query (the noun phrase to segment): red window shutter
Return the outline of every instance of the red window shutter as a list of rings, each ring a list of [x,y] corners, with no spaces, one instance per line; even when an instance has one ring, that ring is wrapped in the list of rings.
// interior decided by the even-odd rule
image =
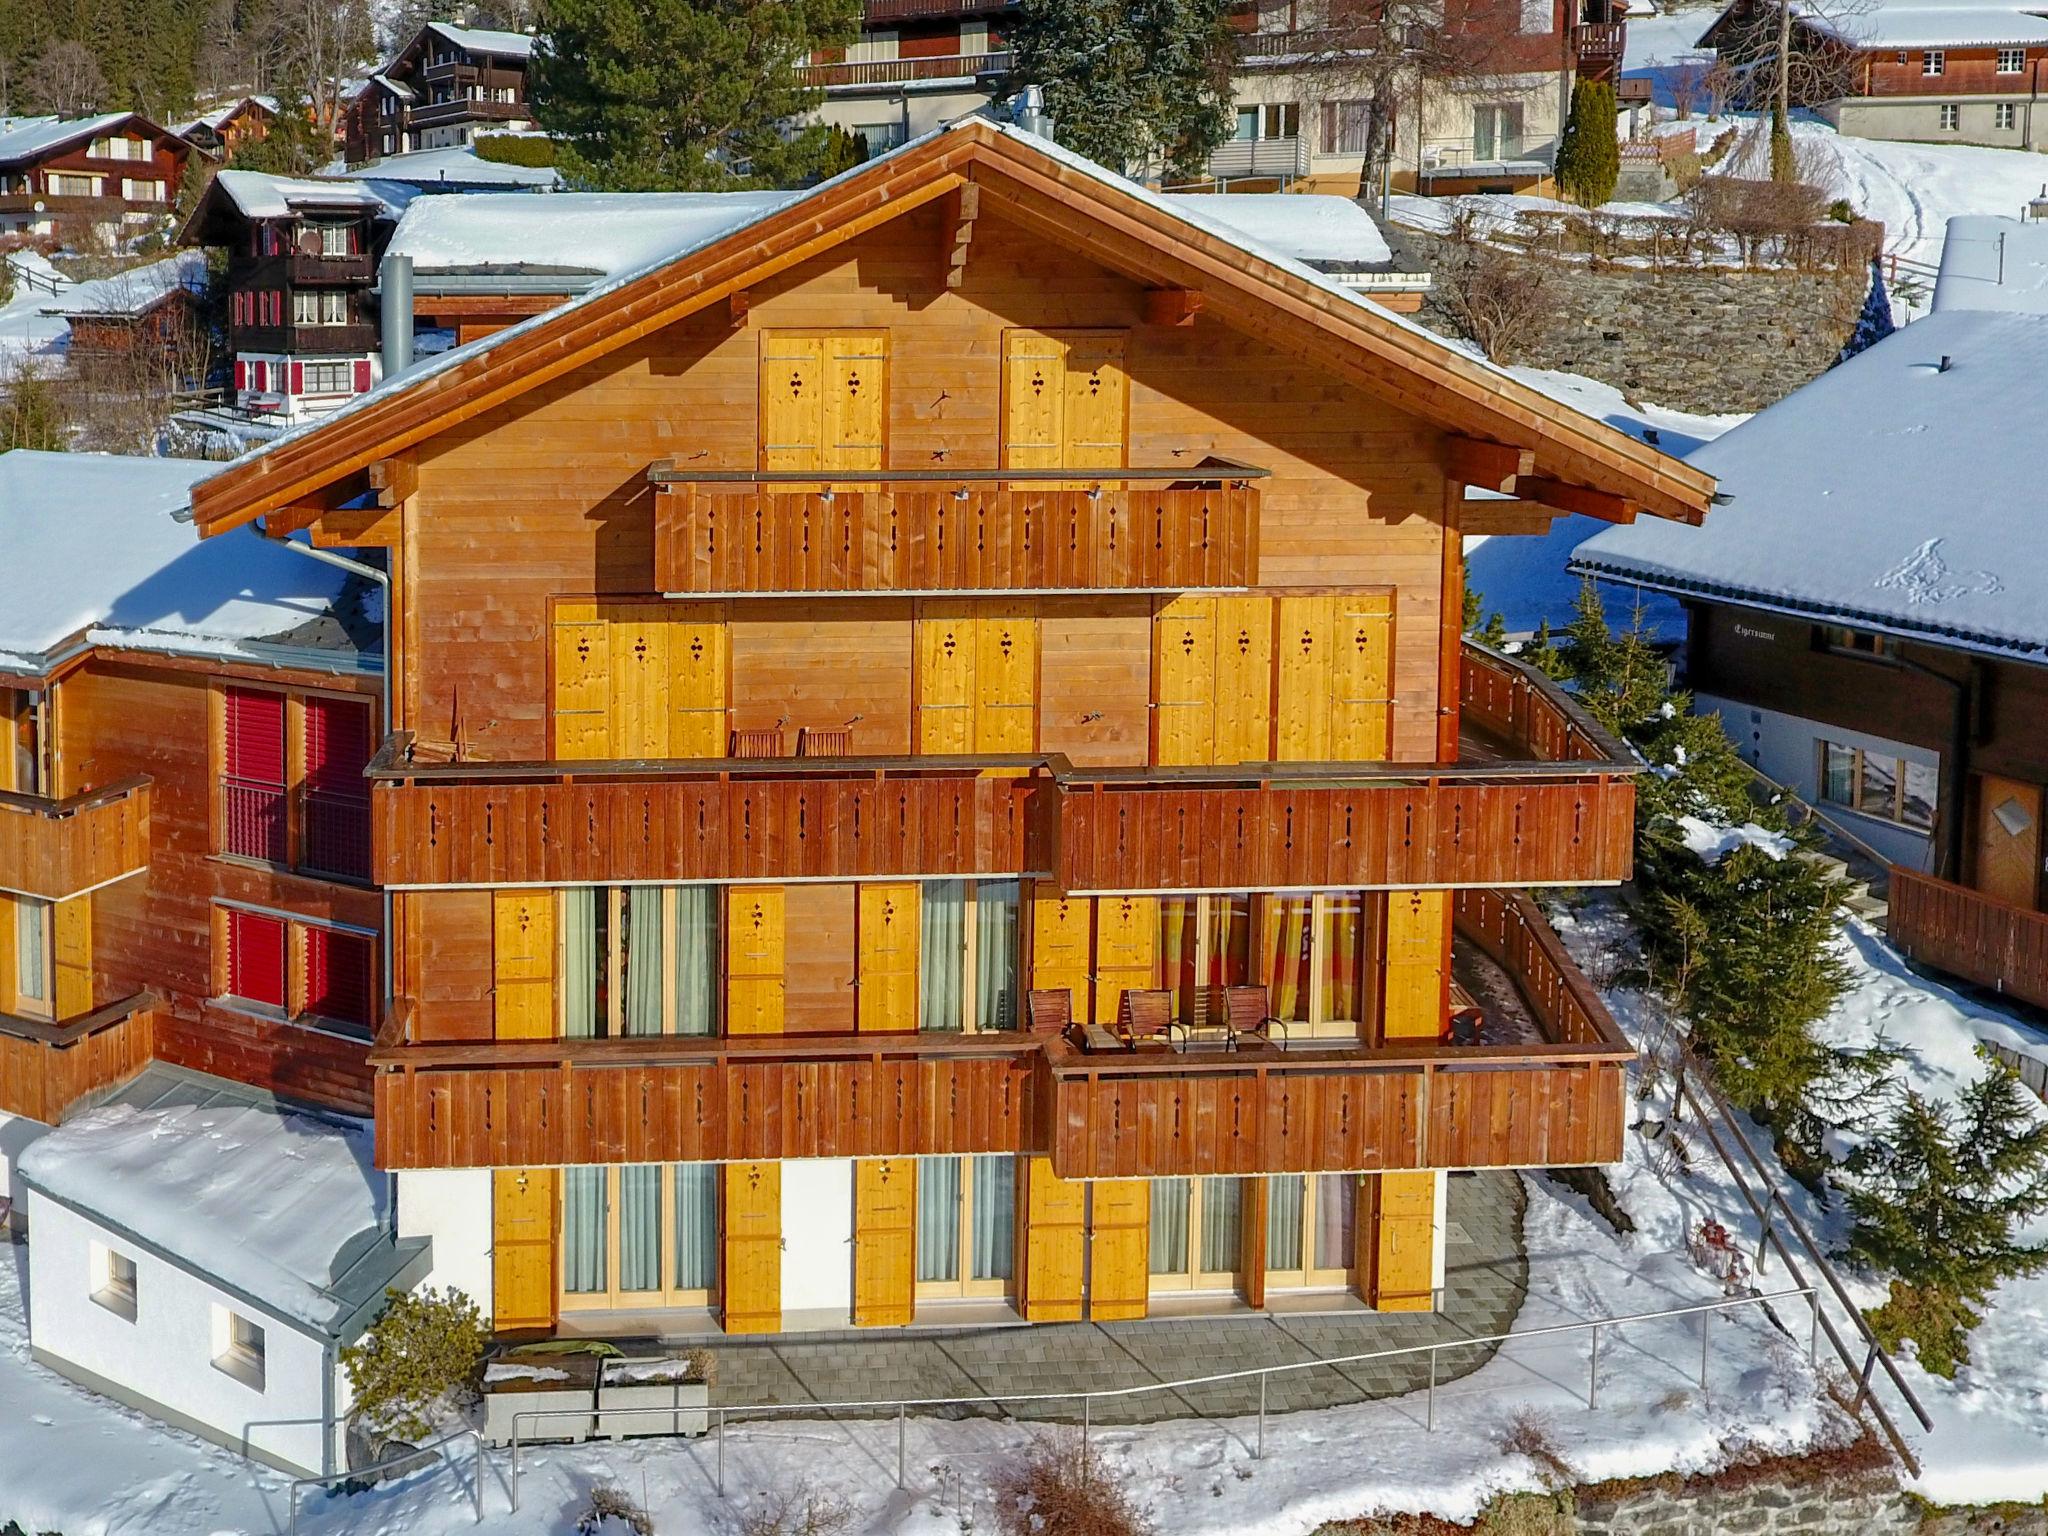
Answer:
[[[306,1012],[367,1029],[371,1027],[375,988],[372,974],[373,944],[367,937],[312,926],[305,930],[306,978]]]
[[[291,394],[299,395],[304,393],[304,366],[302,362],[294,361],[290,366]]]
[[[286,924],[280,919],[237,910],[228,916],[229,992],[235,999],[282,1009],[286,1008],[285,983]]]
[[[287,860],[285,696],[280,693],[235,688],[226,690],[223,794],[224,852],[280,864]]]
[[[306,796],[306,865],[327,873],[366,880],[370,875],[369,787],[362,774],[374,748],[370,706],[357,701],[310,697],[305,704]]]
[[[266,362],[259,360],[252,364],[252,371],[254,379],[254,387],[258,392],[266,391],[268,387],[267,379],[268,367]]]
[[[368,359],[359,359],[354,362],[354,392],[365,393],[372,389],[371,364]]]
[[[234,387],[238,392],[248,388],[248,364],[243,360],[237,359],[234,365]]]

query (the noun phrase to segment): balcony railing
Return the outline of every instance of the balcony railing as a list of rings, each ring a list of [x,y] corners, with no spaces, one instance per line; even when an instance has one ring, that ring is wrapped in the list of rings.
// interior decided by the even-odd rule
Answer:
[[[509,121],[529,117],[529,107],[521,101],[507,102],[459,97],[447,102],[428,102],[410,107],[408,114],[409,125],[416,130],[471,121]]]
[[[1298,62],[1303,60],[1338,59],[1374,47],[1372,29],[1365,27],[1337,27],[1245,33],[1236,39],[1239,61],[1246,66],[1257,66],[1277,61]]]
[[[1209,176],[1219,179],[1280,177],[1285,178],[1307,174],[1310,167],[1310,151],[1307,139],[1290,136],[1226,142],[1211,152],[1208,163]]]
[[[68,898],[144,871],[150,856],[150,778],[135,776],[65,800],[14,793],[0,793],[0,891],[54,901]]]
[[[1034,590],[1181,590],[1246,587],[1256,581],[1259,499],[1255,481],[1267,472],[1234,465],[1221,476],[1190,469],[1126,470],[1113,482],[1101,471],[919,471],[829,478],[796,474],[691,475],[660,464],[649,475],[656,485],[655,578],[663,591],[676,595]]]
[[[1582,24],[1575,26],[1571,33],[1574,52],[1581,64],[1607,64],[1619,61],[1625,53],[1626,24],[1621,22]]]
[[[2035,1006],[2048,1007],[2048,913],[2033,911],[1961,885],[1893,866],[1889,873],[1887,925],[1890,941],[1913,961],[2018,998]]]
[[[54,1125],[72,1105],[87,1095],[120,1082],[146,1065],[152,1056],[153,1010],[159,999],[146,991],[58,1024],[0,1012],[0,1111]]]
[[[971,79],[986,74],[1007,72],[1012,56],[1004,50],[971,54],[938,55],[879,60],[826,62],[800,66],[797,71],[798,84],[813,88],[854,88],[933,81]]]
[[[314,251],[293,251],[288,258],[289,279],[295,286],[367,282],[375,277],[375,264],[368,252],[361,252],[327,255]]]
[[[998,14],[1017,5],[1020,0],[866,0],[864,7],[865,24],[871,28],[885,28],[904,21],[966,17]]]

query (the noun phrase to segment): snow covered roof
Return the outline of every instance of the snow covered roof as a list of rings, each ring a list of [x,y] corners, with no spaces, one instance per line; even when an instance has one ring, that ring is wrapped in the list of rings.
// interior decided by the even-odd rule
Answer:
[[[403,101],[411,102],[417,100],[417,94],[409,84],[392,78],[386,74],[380,72],[371,74],[362,80],[350,94],[352,98],[359,97],[374,87],[384,89]]]
[[[250,95],[178,124],[171,125],[170,131],[181,136],[188,136],[201,128],[217,130],[252,103],[273,114],[278,111],[278,103],[274,97],[267,95]]]
[[[1819,617],[1966,649],[2039,661],[2048,650],[2048,549],[2039,537],[2040,477],[2034,446],[2048,441],[2048,392],[2040,387],[2041,358],[2048,355],[2048,314],[1950,309],[1898,331],[1690,456],[1690,462],[1716,475],[1731,499],[1695,529],[1649,519],[1613,528],[1579,546],[1573,568],[1680,594],[1708,594],[1753,607]]]
[[[291,178],[244,170],[224,169],[216,174],[213,184],[247,218],[283,218],[308,209],[353,210],[387,208],[385,200],[372,188],[355,181],[333,178]]]
[[[251,527],[224,538],[201,541],[187,522],[172,516],[188,507],[190,486],[218,466],[204,461],[13,450],[0,456],[0,547],[7,551],[8,599],[0,605],[0,671],[41,673],[57,651],[74,641],[153,651],[262,656],[266,645],[337,650],[331,642],[311,639],[305,627],[353,606],[346,573],[277,546]]]
[[[2048,5],[2039,0],[2015,0],[2002,4],[1979,0],[1878,0],[1872,5],[1854,7],[1835,21],[1811,11],[1804,20],[1864,48],[1913,48],[2048,42]]]
[[[1993,216],[1955,216],[1948,221],[1933,301],[1934,310],[2001,310],[2048,314],[2048,222],[2032,222]]]
[[[166,259],[79,284],[42,305],[42,314],[70,316],[101,315],[138,316],[180,288],[200,293],[206,285],[207,261],[204,251],[182,251]]]
[[[1170,206],[1192,222],[1233,239],[1248,237],[1293,259],[1313,265],[1325,263],[1390,264],[1393,254],[1373,217],[1354,200],[1333,194],[1178,194],[1170,197]]]
[[[409,1286],[424,1275],[424,1241],[398,1243],[386,1227],[386,1180],[373,1166],[371,1127],[365,1122],[292,1110],[245,1086],[158,1064],[98,1107],[86,1110],[33,1142],[16,1164],[29,1188],[144,1246],[303,1330],[346,1342],[374,1315],[386,1285]]]
[[[510,189],[517,188],[551,188],[559,183],[559,174],[551,167],[531,167],[483,160],[466,147],[454,146],[391,156],[347,167],[337,174],[350,180],[400,182],[423,188],[437,187]]]
[[[125,121],[134,114],[115,112],[84,118],[62,118],[55,116],[21,117],[0,117],[0,163],[18,162],[49,153],[74,141],[96,135]]]
[[[534,42],[533,35],[507,31],[472,28],[436,21],[427,24],[427,29],[452,44],[469,52],[525,58],[530,56]]]
[[[416,283],[431,288],[436,277],[521,276],[555,279],[539,285],[555,290],[578,290],[596,279],[655,264],[757,219],[799,195],[791,192],[559,194],[543,197],[428,197],[412,202],[394,233],[387,253],[412,258]]]

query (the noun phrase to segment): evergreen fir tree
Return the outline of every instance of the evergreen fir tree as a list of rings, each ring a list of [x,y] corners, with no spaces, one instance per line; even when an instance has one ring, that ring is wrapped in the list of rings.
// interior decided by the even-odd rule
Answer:
[[[1463,627],[1466,634],[1497,650],[1505,644],[1507,638],[1504,616],[1498,611],[1485,613],[1483,594],[1468,587],[1465,592],[1463,606]]]
[[[332,138],[314,122],[311,110],[302,103],[286,106],[304,93],[284,92],[280,99],[280,108],[263,137],[243,143],[233,151],[229,161],[234,168],[284,176],[305,176],[321,168],[336,156]]]
[[[1160,160],[1175,177],[1202,175],[1209,155],[1232,131],[1230,80],[1235,58],[1229,0],[1151,0],[1143,6],[1120,0],[1026,0],[1005,18],[1004,37],[1014,62],[1005,87],[1014,92],[1038,84],[1060,143],[1114,170],[1134,173]]]
[[[1616,131],[1618,107],[1611,84],[1580,80],[1574,84],[1570,113],[1560,140],[1556,161],[1555,177],[1561,196],[1587,207],[1598,207],[1611,199],[1620,174],[1620,149]]]
[[[1884,280],[1880,261],[1874,258],[1871,263],[1871,282],[1864,304],[1854,328],[1835,360],[1836,364],[1844,362],[1893,333],[1896,328],[1892,315],[1891,304]]]
[[[829,134],[820,124],[797,125],[821,95],[798,85],[795,70],[814,49],[852,41],[858,16],[856,0],[550,0],[531,65],[530,90],[536,120],[558,144],[558,166],[571,185],[598,190],[707,190],[795,186],[816,176],[824,160]]]

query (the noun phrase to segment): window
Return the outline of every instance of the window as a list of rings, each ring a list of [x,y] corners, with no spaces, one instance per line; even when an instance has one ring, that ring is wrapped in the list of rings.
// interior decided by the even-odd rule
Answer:
[[[375,945],[369,936],[315,925],[304,928],[305,980],[304,1013],[350,1025],[366,1032],[373,1028],[377,987],[374,973]]]
[[[122,196],[126,201],[160,203],[164,201],[164,184],[161,180],[122,178]]]
[[[668,1034],[706,1036],[717,1033],[717,999],[720,975],[718,889],[711,885],[574,888],[561,892],[561,1034],[568,1038],[618,1038]]]
[[[1274,103],[1263,106],[1260,137],[1264,139],[1294,138],[1299,135],[1300,109],[1298,103]]]
[[[1019,881],[925,881],[921,894],[918,996],[920,1030],[932,1032],[1015,1030],[1018,1026]]]
[[[226,913],[227,957],[227,996],[236,1001],[282,1012],[286,1009],[287,925],[284,919],[237,909]]]
[[[1922,54],[1922,70],[1923,76],[1933,77],[1945,74],[1945,50],[1937,49],[1927,49]]]
[[[137,1317],[136,1267],[132,1258],[95,1241],[90,1244],[90,1261],[94,1286],[90,1297],[96,1304],[132,1323]]]
[[[300,289],[293,293],[294,324],[302,325],[339,326],[348,323],[348,294],[346,290],[328,289]]]
[[[1268,1285],[1282,1288],[1339,1288],[1349,1286],[1356,1264],[1355,1216],[1358,1176],[1334,1173],[1309,1175],[1279,1175],[1268,1178],[1267,1202],[1266,1263]]]
[[[308,362],[301,364],[301,393],[308,396],[351,393],[353,364],[349,361]]]
[[[580,1166],[563,1169],[561,1285],[564,1310],[651,1306],[705,1306],[716,1297],[718,1278],[718,1167],[714,1164]]]
[[[1512,160],[1521,156],[1523,111],[1521,105],[1512,103],[1474,106],[1473,157],[1475,161]]]
[[[257,1392],[263,1392],[265,1385],[265,1330],[258,1324],[238,1313],[217,1304],[212,1307],[213,1329],[214,1367]]]
[[[367,1039],[375,1025],[381,993],[375,932],[221,903],[216,908],[216,996],[228,1005]]]
[[[1006,1154],[922,1157],[917,1160],[916,1295],[924,1297],[1002,1296],[1014,1271],[1015,1158]]]
[[[1820,648],[1843,654],[1888,658],[1895,654],[1892,640],[1884,635],[1836,626],[1822,626],[1817,630]]]
[[[55,196],[95,197],[100,194],[101,177],[51,172],[48,177],[49,192]]]
[[[1370,101],[1355,100],[1326,102],[1322,106],[1322,152],[1328,154],[1364,154],[1370,152],[1373,120]]]
[[[1996,73],[2003,75],[2021,74],[2025,66],[2025,51],[2021,48],[2000,48],[1997,54]]]
[[[1210,986],[1266,985],[1272,1016],[1288,1022],[1290,1036],[1354,1037],[1363,1018],[1365,965],[1361,898],[1353,892],[1302,896],[1237,894],[1159,899],[1162,984],[1175,993],[1177,1016],[1188,1022],[1198,1018]]]
[[[1257,106],[1239,106],[1237,110],[1233,139],[1240,142],[1247,142],[1257,139],[1260,114]]]
[[[264,690],[230,688],[225,691],[225,749],[222,788],[222,852],[280,865],[286,861],[289,817],[286,794],[286,694]]]
[[[366,882],[370,875],[368,786],[361,773],[374,751],[372,705],[361,699],[288,690],[229,687],[222,690],[223,735],[218,844],[220,853],[327,877]],[[266,388],[262,363],[249,370],[253,389]]]
[[[1526,35],[1539,35],[1551,32],[1554,22],[1552,0],[1519,0],[1518,31]]]
[[[89,152],[92,157],[115,160],[139,161],[150,159],[150,146],[145,140],[108,136],[95,139],[91,143]]]
[[[1234,1289],[1241,1265],[1243,1190],[1245,1181],[1239,1177],[1159,1178],[1151,1181],[1149,1255],[1151,1291]]]
[[[312,232],[318,254],[324,257],[335,257],[353,254],[356,244],[354,227],[346,224],[322,224],[314,227]]]
[[[2016,103],[1997,103],[1994,108],[1994,125],[1997,130],[2010,131],[2016,127],[2017,112]]]
[[[1959,127],[1959,104],[1942,104],[1938,110],[1938,126],[1943,131],[1957,131]]]
[[[1820,744],[1820,794],[1822,801],[1918,830],[1932,831],[1938,796],[1938,768],[1890,754],[1823,740]]]
[[[8,937],[15,950],[13,1011],[32,1017],[50,1019],[54,1011],[51,903],[24,896],[15,898],[12,932]]]

